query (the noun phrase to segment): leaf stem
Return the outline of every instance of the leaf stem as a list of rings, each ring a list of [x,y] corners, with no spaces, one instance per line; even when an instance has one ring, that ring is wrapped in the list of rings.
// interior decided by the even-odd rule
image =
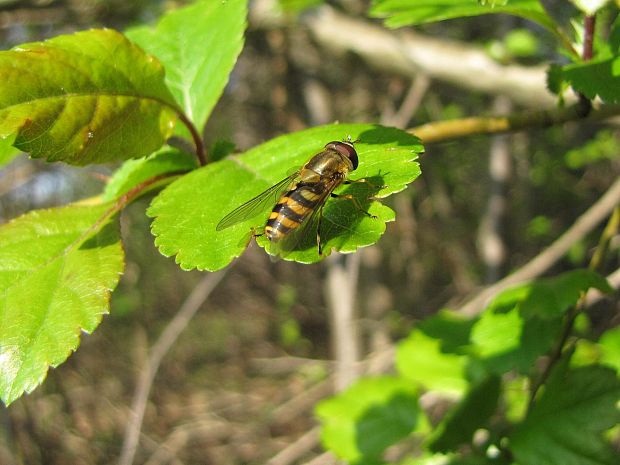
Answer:
[[[205,166],[207,163],[207,157],[202,138],[197,129],[184,112],[178,110],[177,114],[182,123],[185,125],[190,132],[195,146],[195,152],[199,162],[200,166]]]
[[[593,48],[594,36],[596,21],[596,15],[587,15],[584,19],[584,39],[582,57],[583,61],[587,61],[592,59],[593,55]]]
[[[148,179],[137,185],[132,188],[124,194],[118,197],[112,206],[102,214],[100,218],[89,228],[81,236],[76,243],[87,237],[90,233],[99,229],[109,218],[123,209],[132,201],[145,192],[151,187],[162,180],[186,173],[188,171],[177,171],[168,173],[161,174]]]

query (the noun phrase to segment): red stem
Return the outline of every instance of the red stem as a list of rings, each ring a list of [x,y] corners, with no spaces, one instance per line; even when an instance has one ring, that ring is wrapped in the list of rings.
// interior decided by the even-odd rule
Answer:
[[[595,15],[589,15],[584,17],[584,38],[582,58],[585,61],[591,60],[593,56],[593,47],[594,35],[596,19]]]
[[[206,152],[202,140],[202,138],[194,125],[181,110],[178,113],[179,118],[188,129],[190,132],[194,142],[197,157],[201,166],[205,166],[207,162]]]

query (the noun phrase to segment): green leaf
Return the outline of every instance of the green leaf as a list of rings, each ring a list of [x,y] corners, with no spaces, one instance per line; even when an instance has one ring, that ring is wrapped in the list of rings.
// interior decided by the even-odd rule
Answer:
[[[0,227],[0,395],[5,404],[9,404],[25,392],[31,392],[45,377],[49,366],[57,367],[78,347],[81,331],[91,333],[100,323],[102,315],[108,312],[110,294],[117,284],[124,266],[117,219],[110,221],[111,204],[86,205],[75,204],[62,208],[34,211],[20,217]]]
[[[319,5],[325,2],[325,0],[278,0],[279,7],[285,12],[298,13],[302,11]]]
[[[22,152],[13,146],[15,138],[15,134],[10,135],[5,138],[0,137],[0,167],[9,163]]]
[[[618,463],[618,455],[602,437],[604,431],[616,425],[620,420],[618,405],[620,398],[620,381],[613,370],[598,366],[591,366],[568,370],[563,366],[559,366],[552,374],[540,398],[523,422],[515,430],[510,439],[512,452],[518,465],[613,465]]]
[[[370,16],[380,18],[387,18],[385,22],[388,27],[395,28],[407,25],[416,25],[456,18],[503,13],[518,16],[535,22],[553,31],[555,27],[553,19],[548,16],[538,0],[505,0],[498,2],[488,2],[473,0],[418,0],[414,2],[410,0],[374,0],[370,12]]]
[[[501,384],[499,376],[490,376],[475,385],[468,393],[465,398],[451,410],[438,426],[429,444],[430,450],[434,452],[444,452],[455,451],[460,446],[471,442],[474,432],[478,429],[486,426],[486,422],[496,409],[499,398]]]
[[[386,448],[411,434],[417,424],[420,413],[416,392],[408,382],[398,378],[385,376],[383,377],[362,379],[337,396],[321,401],[317,406],[315,411],[322,424],[321,436],[324,447],[343,459],[353,462],[375,462]]]
[[[555,318],[561,315],[576,304],[582,294],[592,287],[606,293],[614,292],[604,277],[592,271],[584,269],[578,269],[558,275],[552,278],[542,279],[510,289],[500,294],[491,304],[489,308],[493,311],[497,311],[501,308],[516,306],[525,318],[536,316],[543,318]]]
[[[130,39],[155,56],[163,63],[166,69],[166,81],[176,100],[196,127],[202,128],[223,91],[238,56],[242,49],[247,12],[247,0],[230,0],[222,1],[204,0],[165,14],[155,28],[145,27],[133,28],[126,33]]]
[[[126,161],[114,174],[106,186],[102,198],[105,201],[116,199],[141,183],[148,180],[165,174],[180,173],[190,171],[196,168],[196,158],[192,155],[175,148],[165,146],[157,152],[150,156],[139,159]]]
[[[418,329],[414,329],[407,338],[399,343],[396,356],[396,366],[399,373],[408,380],[425,389],[437,391],[452,395],[461,395],[468,386],[465,376],[467,357],[459,355],[441,352],[441,341],[428,336]]]
[[[476,320],[465,316],[461,313],[443,309],[434,315],[421,321],[418,327],[424,334],[432,338],[441,340],[441,352],[448,353],[466,354],[469,343],[471,330]]]
[[[512,370],[516,370],[521,373],[529,373],[535,360],[550,349],[561,328],[561,319],[543,319],[535,317],[525,319],[516,307],[506,312],[495,310],[491,308],[485,310],[472,329],[471,340],[471,351],[481,359],[485,367],[492,373],[501,374]]]
[[[593,138],[580,147],[575,148],[570,150],[565,154],[564,159],[567,166],[572,169],[581,169],[591,164],[604,160],[613,160],[620,157],[620,141],[618,141],[613,131],[603,129],[595,133]]]
[[[618,327],[608,330],[601,336],[599,343],[601,351],[601,363],[602,363],[615,368],[618,374],[620,374],[620,325]]]
[[[620,102],[620,57],[616,56],[612,58],[590,60],[589,62],[575,64],[564,66],[562,74],[565,80],[571,84],[574,90],[581,93],[591,100],[598,96],[604,101],[608,103],[616,103]]]
[[[222,231],[216,231],[216,226],[225,215],[298,169],[331,140],[340,140],[349,135],[360,140],[356,145],[360,167],[349,176],[353,179],[365,178],[377,186],[371,193],[367,184],[361,183],[341,187],[337,192],[346,192],[356,196],[363,207],[379,218],[369,218],[355,209],[350,201],[335,199],[328,200],[324,213],[321,233],[325,255],[333,248],[343,252],[354,252],[357,248],[374,244],[385,230],[385,222],[395,219],[392,210],[376,201],[368,199],[369,195],[381,198],[402,190],[420,173],[418,164],[412,161],[422,149],[418,139],[403,131],[368,124],[362,125],[331,125],[315,128],[276,138],[241,155],[236,155],[194,171],[171,184],[154,200],[147,213],[154,219],[151,230],[156,237],[155,243],[164,256],[176,255],[176,260],[183,269],[197,269],[217,270],[227,265],[244,251],[252,236],[252,230],[261,231],[273,205],[267,205],[261,214]],[[285,259],[306,263],[315,262],[321,260],[314,239],[313,243],[292,252]],[[260,237],[258,243],[264,246],[267,239]]]
[[[147,55],[118,32],[109,29],[85,31],[56,37],[47,41],[25,44],[0,53],[0,137],[16,135],[14,146],[34,157],[44,157],[49,161],[64,161],[72,164],[81,165],[127,159],[146,155],[159,148],[173,130],[177,105],[165,85],[163,67],[152,57]]]

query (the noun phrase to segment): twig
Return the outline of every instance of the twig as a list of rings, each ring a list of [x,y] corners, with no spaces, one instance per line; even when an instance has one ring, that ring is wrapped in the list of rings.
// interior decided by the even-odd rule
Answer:
[[[419,107],[431,83],[431,79],[425,74],[421,73],[416,76],[408,90],[399,109],[392,115],[388,118],[382,118],[382,124],[393,126],[399,128],[405,128]]]
[[[570,121],[582,120],[597,121],[620,115],[620,105],[602,105],[585,116],[581,102],[569,107],[518,113],[507,116],[491,117],[473,117],[444,121],[430,123],[408,129],[409,132],[419,137],[424,143],[443,142],[459,138],[485,134],[494,134],[519,131],[526,129],[538,129],[561,124]]]
[[[341,55],[353,53],[370,66],[380,70],[385,74],[394,74],[410,78],[423,73],[431,79],[451,83],[463,88],[492,95],[506,95],[515,103],[532,108],[554,107],[558,100],[546,88],[546,66],[501,65],[488,56],[482,47],[476,47],[449,40],[426,36],[409,30],[392,31],[378,24],[342,13],[326,4],[301,17],[295,27],[305,27],[322,50]],[[250,11],[250,26],[261,29],[282,27],[291,23],[286,17],[272,14],[277,0],[255,0]],[[567,96],[569,101],[576,100],[571,96]]]
[[[307,462],[304,463],[304,465],[335,465],[339,463],[337,458],[330,452],[325,452],[320,455]]]
[[[337,391],[341,391],[353,382],[358,375],[356,366],[360,356],[360,347],[358,324],[355,317],[355,300],[358,274],[360,265],[359,254],[347,255],[335,254],[326,259],[327,269],[326,286],[325,290],[330,322],[332,347],[336,364],[335,375],[335,387]]]
[[[268,465],[288,465],[293,463],[301,457],[309,452],[316,446],[319,441],[320,427],[316,426],[304,434],[293,443],[285,448],[267,462]]]
[[[580,312],[585,308],[587,300],[587,294],[584,293],[574,307],[567,313],[561,333],[554,347],[549,356],[546,366],[538,379],[533,383],[528,404],[528,411],[530,411],[535,403],[537,394],[541,386],[545,384],[553,369],[561,359],[565,351],[566,344],[573,330],[575,320]],[[590,261],[589,268],[593,270],[597,269],[602,263],[602,258],[607,252],[610,241],[618,232],[620,225],[620,207],[616,206],[601,236],[596,252]]]
[[[462,306],[459,310],[465,314],[471,315],[479,313],[490,298],[510,286],[537,277],[543,273],[568,252],[571,246],[586,235],[608,216],[620,203],[620,179],[617,179],[602,197],[577,219],[571,227],[546,249],[522,267],[495,284],[484,289]]]
[[[154,379],[162,360],[198,310],[230,268],[206,275],[191,292],[177,313],[167,326],[151,349],[147,364],[142,370],[135,390],[131,408],[131,415],[125,432],[121,455],[117,465],[131,465],[136,451],[142,423],[150,390]]]
[[[496,135],[492,138],[489,153],[489,190],[486,208],[481,220],[478,232],[478,249],[486,268],[486,283],[492,283],[500,279],[502,267],[506,259],[507,248],[502,238],[502,227],[507,211],[507,184],[510,178],[511,166],[511,151],[507,135]],[[508,113],[512,107],[511,102],[504,97],[496,97],[494,104],[494,113]]]

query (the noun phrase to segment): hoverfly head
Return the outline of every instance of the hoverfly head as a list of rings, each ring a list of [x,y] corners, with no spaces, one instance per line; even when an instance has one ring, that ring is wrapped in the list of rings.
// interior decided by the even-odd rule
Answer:
[[[358,141],[351,141],[351,137],[349,135],[347,141],[333,141],[327,144],[324,148],[333,150],[339,153],[344,156],[350,160],[352,164],[353,170],[357,169],[358,165],[358,156],[353,144]]]

